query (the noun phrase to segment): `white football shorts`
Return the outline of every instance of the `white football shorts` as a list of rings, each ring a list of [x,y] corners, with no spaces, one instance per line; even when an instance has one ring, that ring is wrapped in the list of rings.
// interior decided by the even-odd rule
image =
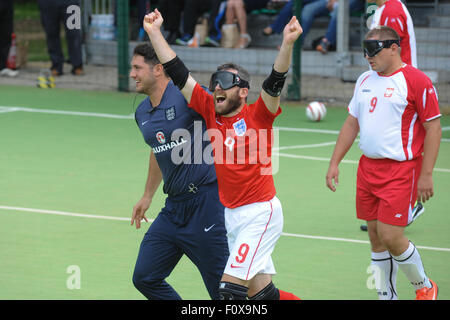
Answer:
[[[271,256],[276,243],[282,232],[283,226],[283,215],[281,203],[277,197],[265,202],[259,202],[231,209],[225,207],[225,223],[227,231],[228,243],[230,254],[224,273],[238,278],[244,280],[251,280],[255,275],[260,273],[267,274],[275,274],[276,272]]]

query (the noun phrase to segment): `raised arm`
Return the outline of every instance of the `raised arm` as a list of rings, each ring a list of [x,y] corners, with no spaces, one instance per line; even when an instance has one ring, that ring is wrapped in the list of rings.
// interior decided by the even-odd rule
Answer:
[[[264,81],[261,96],[267,108],[273,113],[277,112],[280,102],[280,95],[291,63],[293,46],[295,42],[302,33],[303,31],[296,17],[294,15],[285,27],[283,33],[283,40],[278,54],[275,61],[271,75]]]
[[[144,17],[143,26],[148,35],[152,45],[157,55],[159,60],[163,65],[166,71],[172,79],[173,82],[178,86],[188,103],[190,102],[191,98],[196,82],[189,73],[189,72],[182,62],[168,44],[161,32],[161,27],[163,22],[163,18],[160,12],[156,9]]]

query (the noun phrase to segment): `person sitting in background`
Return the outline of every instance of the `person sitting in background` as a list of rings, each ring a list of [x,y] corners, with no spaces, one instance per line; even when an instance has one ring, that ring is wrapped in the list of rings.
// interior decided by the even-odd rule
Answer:
[[[181,34],[180,30],[181,16],[182,11],[183,13],[184,4],[185,0],[159,0],[158,2],[160,10],[164,15],[166,17],[164,21],[164,30],[169,33],[166,37],[166,39],[169,44],[176,44],[176,39],[180,38]]]
[[[185,0],[185,4],[183,18],[183,34],[181,38],[176,39],[176,44],[185,46],[188,45],[194,47],[198,47],[198,42],[195,42],[195,37],[194,39],[196,25],[200,17],[205,13],[211,10],[213,0]]]
[[[263,29],[263,35],[268,36],[269,36],[275,33],[280,35],[284,28],[284,27],[291,18],[293,14],[293,12],[294,0],[289,0],[283,7],[279,12],[276,18],[272,24]],[[303,6],[311,2],[316,0],[303,0]]]
[[[338,0],[329,0],[327,5],[327,9],[330,10],[330,15],[331,19],[328,25],[327,31],[325,35],[315,49],[321,53],[325,54],[329,51],[331,47],[335,47],[336,43],[337,25],[337,16],[338,12],[337,8],[338,4]],[[364,0],[349,0],[349,8],[350,14],[356,12],[364,10]],[[331,8],[332,5],[334,9]]]
[[[274,34],[274,33],[279,34],[283,31],[284,27],[291,18],[293,14],[294,4],[294,0],[290,0],[282,9],[273,23],[267,27],[263,29],[263,34],[267,36]],[[314,17],[309,17],[315,10],[316,6],[321,8],[325,6],[325,2],[328,2],[328,0],[303,0],[302,5],[302,25],[305,24],[304,20],[306,20],[307,25],[307,29],[303,26],[304,31],[303,38],[309,29],[311,24]],[[307,6],[312,3],[317,3],[313,6]],[[306,16],[303,10],[307,9]],[[321,4],[319,7],[319,1]]]
[[[130,5],[133,4],[136,6],[137,12],[137,18],[139,22],[143,21],[144,16],[150,11],[150,0],[132,0],[131,2],[130,0]],[[140,25],[139,32],[137,37],[137,41],[144,41],[146,36],[145,30],[143,29],[142,25]]]
[[[331,47],[335,46],[336,40],[337,18],[337,8],[338,0],[303,0],[303,4],[301,17],[303,32],[301,40],[303,42],[311,27],[315,18],[323,16],[330,16],[331,18],[325,35],[315,49],[323,53],[327,53]],[[284,27],[291,17],[292,17],[294,0],[290,0],[282,9],[274,22],[269,26],[263,29],[263,34],[267,36],[277,33],[277,34],[281,33]],[[350,12],[362,11],[364,7],[364,0],[350,0],[349,7]]]
[[[218,0],[186,0],[186,3],[183,20],[183,36],[177,39],[175,43],[179,45],[185,45],[193,47],[198,47],[199,43],[195,41],[195,28],[199,18],[207,12],[209,12],[208,25],[208,35],[205,40],[206,45],[216,47],[220,46],[220,22],[225,11],[226,5],[226,1]]]
[[[247,48],[251,42],[251,38],[247,31],[247,14],[254,10],[265,8],[270,0],[227,0],[226,20],[225,24],[228,25],[234,24],[236,19],[239,27],[240,36],[237,48]]]
[[[226,5],[227,1],[219,0],[212,0],[212,7],[210,13],[208,25],[208,35],[205,40],[205,45],[207,46],[220,47],[220,42],[222,35],[220,30],[222,25],[226,10]]]

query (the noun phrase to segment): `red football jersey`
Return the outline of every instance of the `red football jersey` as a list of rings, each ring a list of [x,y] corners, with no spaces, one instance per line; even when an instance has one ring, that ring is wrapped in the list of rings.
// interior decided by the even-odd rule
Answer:
[[[281,112],[280,106],[275,114],[270,113],[260,95],[256,103],[244,106],[240,113],[232,117],[223,117],[215,113],[214,100],[213,96],[207,93],[198,83],[194,89],[189,105],[204,118],[213,147],[214,161],[218,183],[220,200],[225,207],[233,208],[257,202],[267,201],[273,198],[276,193],[272,174],[271,151],[273,135],[273,121]]]
[[[377,26],[388,26],[394,29],[400,37],[401,57],[402,61],[417,68],[417,56],[416,41],[412,19],[405,5],[400,0],[389,0],[384,3],[384,5],[377,9],[374,15],[372,22],[371,29]]]

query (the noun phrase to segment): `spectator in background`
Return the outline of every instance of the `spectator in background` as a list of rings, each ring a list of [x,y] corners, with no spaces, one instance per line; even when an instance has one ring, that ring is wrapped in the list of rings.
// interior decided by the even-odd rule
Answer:
[[[198,47],[199,43],[195,41],[195,29],[200,17],[207,12],[210,13],[208,21],[208,36],[205,40],[207,45],[217,47],[220,45],[219,40],[220,42],[219,28],[216,28],[216,24],[220,25],[220,21],[216,21],[216,18],[221,19],[219,15],[221,13],[220,8],[223,1],[221,0],[186,0],[184,13],[183,16],[183,36],[176,40],[176,44],[183,45],[187,45],[193,47]]]
[[[185,0],[159,0],[158,2],[161,13],[165,16],[164,23],[164,30],[169,33],[166,37],[167,42],[170,44],[175,44],[177,39],[181,37],[180,27],[181,21],[181,14],[185,6]],[[143,22],[143,18],[139,21]]]
[[[247,31],[247,14],[254,10],[265,8],[270,0],[227,0],[226,20],[225,24],[230,25],[235,23],[236,19],[239,27],[240,37],[238,45],[238,48],[247,48],[251,42],[251,38]]]
[[[335,47],[336,43],[337,25],[337,16],[338,12],[337,8],[338,4],[338,0],[328,0],[327,8],[330,12],[331,19],[328,25],[327,31],[325,35],[315,49],[321,53],[325,54],[329,51],[331,47]],[[364,0],[350,0],[349,4],[349,8],[350,14],[355,13],[353,12],[363,11],[364,7]]]
[[[301,15],[301,21],[303,30],[302,39],[302,43],[312,25],[315,18],[323,16],[330,16],[331,18],[325,35],[315,49],[323,53],[327,53],[336,43],[337,17],[337,8],[338,0],[304,0]],[[280,33],[286,24],[292,16],[293,7],[294,1],[292,0],[286,4],[280,12],[275,21],[269,26],[263,29],[263,34],[268,36],[274,33]],[[360,11],[364,9],[364,0],[350,0],[349,7],[350,13]]]
[[[212,0],[185,0],[185,4],[183,18],[183,33],[182,37],[176,40],[176,44],[183,45],[198,46],[198,43],[194,43],[194,39],[195,29],[197,22],[202,15],[206,12],[210,11],[212,7]]]
[[[377,10],[375,11],[370,29],[383,25],[391,27],[397,32],[400,37],[401,56],[402,61],[417,68],[416,41],[412,19],[405,5],[401,1],[395,0],[376,0]],[[373,0],[369,1],[367,2],[375,2]]]
[[[222,37],[220,29],[226,12],[226,5],[227,1],[219,0],[212,0],[212,7],[210,13],[208,25],[208,35],[205,40],[205,45],[208,46],[219,47],[221,38]]]
[[[63,74],[64,55],[61,47],[60,30],[61,22],[64,25],[70,61],[72,68],[71,73],[78,76],[84,74],[82,60],[82,42],[81,29],[68,29],[66,22],[71,13],[67,13],[67,8],[72,5],[80,6],[80,0],[38,0],[38,4],[41,12],[41,22],[46,34],[47,46],[51,61],[51,72],[52,76],[59,76]]]
[[[13,17],[14,15],[13,0],[0,0],[0,76],[16,76],[18,73],[18,71],[7,68],[7,63],[8,55],[10,50],[13,28]]]
[[[301,18],[303,31],[303,35],[302,38],[304,38],[309,30],[313,21],[316,16],[319,16],[319,13],[323,13],[323,15],[328,15],[329,11],[327,10],[325,11],[327,5],[329,1],[335,1],[333,0],[304,0],[302,7],[302,14]],[[290,0],[283,8],[279,13],[275,21],[269,26],[263,29],[263,34],[267,36],[271,35],[275,33],[279,34],[283,31],[284,27],[291,18],[293,14],[294,4],[294,0]]]
[[[293,14],[293,12],[294,0],[291,0],[285,4],[278,14],[276,18],[272,24],[267,27],[263,29],[263,35],[268,36],[269,36],[275,33],[280,35],[284,28],[284,27],[291,18]],[[312,2],[317,0],[303,0],[303,4],[301,5],[305,6],[308,3]]]
[[[144,41],[146,35],[145,31],[142,26],[142,22],[145,16],[149,11],[150,13],[150,0],[132,0],[134,1],[130,1],[130,5],[133,4],[137,5],[136,6],[137,12],[137,20],[139,23],[140,28],[139,29],[139,33],[137,39],[139,41]]]

